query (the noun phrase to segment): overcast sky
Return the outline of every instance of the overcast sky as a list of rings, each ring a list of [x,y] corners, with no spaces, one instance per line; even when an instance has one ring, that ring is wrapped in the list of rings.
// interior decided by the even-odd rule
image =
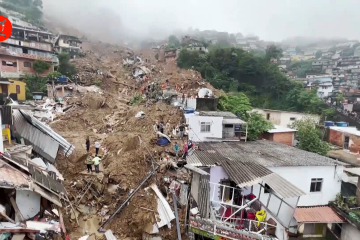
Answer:
[[[231,33],[255,34],[264,40],[280,41],[286,38],[297,36],[336,38],[343,37],[351,39],[360,39],[360,33],[359,29],[360,23],[360,0],[184,0],[178,1],[170,0],[43,0],[45,12],[72,23],[75,28],[82,28],[88,31],[95,28],[99,29],[99,21],[104,27],[102,32],[108,32],[110,28],[119,33],[146,36],[150,34],[160,37],[160,33],[166,35],[177,29],[199,28],[201,30],[210,30],[225,31]]]

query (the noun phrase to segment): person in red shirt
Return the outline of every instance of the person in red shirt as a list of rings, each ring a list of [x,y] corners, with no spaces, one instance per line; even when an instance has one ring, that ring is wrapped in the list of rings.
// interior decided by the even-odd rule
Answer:
[[[184,150],[183,148],[184,152],[183,159],[186,159],[186,157],[188,153],[188,146],[187,142],[184,142]]]

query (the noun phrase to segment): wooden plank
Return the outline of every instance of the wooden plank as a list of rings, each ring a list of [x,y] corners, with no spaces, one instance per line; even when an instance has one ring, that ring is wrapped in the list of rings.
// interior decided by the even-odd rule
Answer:
[[[16,203],[16,202],[13,197],[10,197],[10,201],[15,211],[15,213],[20,221],[21,222],[23,222],[25,220],[20,211]]]
[[[14,234],[12,238],[12,240],[23,240],[25,238],[25,234]]]
[[[59,214],[59,222],[62,230],[64,234],[65,236],[66,234],[66,230],[63,219],[63,215],[60,209],[58,210]]]

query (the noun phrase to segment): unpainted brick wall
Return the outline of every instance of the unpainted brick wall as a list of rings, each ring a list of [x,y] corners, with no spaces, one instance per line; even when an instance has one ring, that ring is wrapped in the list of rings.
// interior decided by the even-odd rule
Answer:
[[[329,135],[329,143],[330,143],[337,146],[343,147],[343,136],[342,138],[343,133],[342,132],[331,129],[330,128]]]
[[[273,141],[285,144],[291,146],[293,146],[293,138],[294,132],[288,132],[284,133],[273,133]]]

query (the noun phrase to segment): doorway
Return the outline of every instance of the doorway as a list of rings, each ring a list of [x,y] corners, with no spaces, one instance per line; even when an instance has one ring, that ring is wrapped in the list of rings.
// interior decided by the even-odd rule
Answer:
[[[349,136],[345,136],[344,143],[344,149],[348,149],[349,147]]]

